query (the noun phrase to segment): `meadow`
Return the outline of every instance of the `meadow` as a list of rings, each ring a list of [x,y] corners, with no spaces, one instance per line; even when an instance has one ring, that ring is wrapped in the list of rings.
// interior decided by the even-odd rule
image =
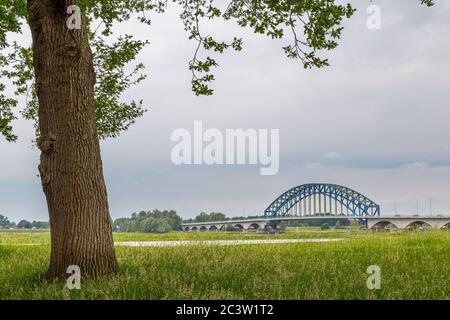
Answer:
[[[0,299],[450,299],[450,231],[398,232],[377,232],[355,229],[321,230],[317,228],[288,229],[284,234],[271,235],[250,233],[216,232],[195,233],[173,232],[162,234],[114,233],[114,241],[150,241],[199,240],[199,245],[176,247],[115,247],[121,271],[116,275],[92,281],[82,281],[82,288],[78,290],[68,290],[62,282],[46,282],[43,277],[48,264],[50,249],[50,237],[48,232],[0,232]],[[319,243],[262,244],[255,245],[213,246],[202,245],[201,240],[270,239],[308,239],[342,238],[346,241]],[[368,275],[366,271],[369,265],[378,265],[381,269],[381,289],[369,290],[366,284]]]

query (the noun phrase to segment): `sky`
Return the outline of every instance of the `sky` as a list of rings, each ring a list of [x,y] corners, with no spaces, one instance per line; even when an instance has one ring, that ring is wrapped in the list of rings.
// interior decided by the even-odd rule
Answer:
[[[434,8],[428,8],[410,0],[356,1],[357,14],[344,23],[345,29],[339,47],[326,54],[332,66],[323,69],[304,70],[299,62],[287,59],[281,49],[290,39],[276,41],[237,27],[233,22],[204,25],[205,30],[220,39],[229,40],[235,36],[244,37],[244,51],[236,53],[231,51],[217,57],[220,67],[215,71],[214,96],[198,97],[192,93],[187,65],[195,49],[195,43],[189,41],[178,16],[180,9],[173,4],[165,14],[153,16],[152,27],[129,23],[117,28],[119,33],[133,33],[142,39],[150,39],[150,44],[138,58],[147,66],[148,79],[125,94],[124,99],[143,99],[148,111],[134,126],[118,138],[102,141],[102,155],[112,218],[128,216],[134,211],[160,209],[174,209],[185,219],[202,212],[220,211],[230,216],[261,214],[271,201],[291,187],[312,182],[336,183],[355,189],[380,204],[382,214],[393,214],[396,202],[398,214],[415,214],[418,206],[421,214],[450,214],[450,89],[450,2],[440,0]],[[179,128],[193,131],[194,121],[202,121],[205,128],[230,129],[280,129],[280,168],[278,174],[267,176],[260,175],[259,167],[252,165],[175,165],[171,160],[171,151],[175,144],[170,135]],[[38,174],[39,152],[33,145],[33,129],[30,121],[18,120],[13,124],[20,141],[12,144],[0,139],[0,213],[14,220],[48,220],[47,209]],[[369,16],[365,10],[374,3],[381,8],[381,30],[369,30],[365,24]],[[19,40],[29,40],[27,33]]]

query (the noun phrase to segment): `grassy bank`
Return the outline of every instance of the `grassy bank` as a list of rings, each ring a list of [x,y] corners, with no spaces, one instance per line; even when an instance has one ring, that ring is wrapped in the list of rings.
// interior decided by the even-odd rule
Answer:
[[[450,231],[435,231],[412,233],[375,233],[352,230],[339,230],[321,231],[312,227],[298,230],[293,230],[281,235],[268,235],[224,233],[172,233],[160,235],[148,234],[115,234],[115,241],[141,241],[233,239],[262,238],[266,239],[281,238],[346,238],[346,241],[327,243],[305,243],[226,246],[152,247],[131,248],[127,247],[117,247],[117,254],[120,265],[119,275],[94,281],[83,281],[81,290],[70,290],[63,288],[63,283],[47,283],[42,278],[47,266],[50,251],[48,233],[0,233],[0,299],[225,299],[450,299]],[[369,265],[380,265],[382,274],[381,290],[369,290],[366,285],[367,275],[366,270]]]

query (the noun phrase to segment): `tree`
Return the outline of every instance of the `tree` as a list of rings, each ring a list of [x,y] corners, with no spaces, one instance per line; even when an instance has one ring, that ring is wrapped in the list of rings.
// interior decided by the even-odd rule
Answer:
[[[33,228],[40,229],[48,229],[49,227],[49,223],[45,221],[34,221],[31,223],[31,227]]]
[[[330,229],[330,225],[328,223],[324,223],[322,224],[321,225],[321,230],[326,230]]]
[[[161,211],[157,210],[152,211],[154,212],[149,212],[148,215],[154,218],[164,219],[169,224],[171,228],[169,229],[174,230],[181,230],[181,226],[182,218],[178,215],[176,211],[172,210],[168,211],[168,210]]]
[[[0,227],[1,227],[5,228],[10,226],[11,224],[8,218],[2,215],[0,215]]]
[[[48,207],[51,229],[51,254],[48,278],[65,277],[68,265],[79,265],[84,277],[93,277],[116,272],[117,266],[113,244],[111,223],[98,138],[115,137],[128,128],[144,111],[142,101],[123,102],[120,98],[124,91],[144,78],[141,74],[143,64],[137,64],[131,73],[126,73],[124,68],[148,42],[135,40],[130,34],[113,38],[111,25],[137,17],[143,24],[150,24],[148,17],[150,11],[163,13],[168,0],[0,0],[0,75],[16,87],[16,95],[26,94],[29,100],[21,113],[25,118],[35,120],[36,143],[41,152],[39,172]],[[328,66],[328,60],[320,56],[320,51],[334,49],[342,33],[342,20],[351,16],[355,10],[349,5],[339,5],[333,0],[273,1],[229,0],[225,9],[218,8],[212,0],[172,0],[182,7],[181,18],[190,38],[199,43],[188,68],[192,74],[192,88],[196,95],[209,95],[214,92],[209,86],[214,77],[210,70],[218,65],[213,57],[200,58],[201,49],[221,53],[230,48],[242,50],[242,39],[235,38],[229,42],[218,41],[199,30],[200,20],[222,18],[226,20],[236,20],[240,26],[252,28],[256,32],[274,38],[283,38],[286,30],[291,31],[293,42],[283,48],[288,57],[300,59],[305,68]],[[0,87],[0,133],[9,141],[17,140],[11,124],[16,116],[14,109],[18,103],[16,97],[8,97],[3,78]],[[22,32],[25,24],[29,25],[32,36],[32,46],[23,46],[8,39],[7,35]],[[419,0],[431,6],[431,0]]]
[[[18,228],[21,229],[31,229],[33,227],[32,223],[26,220],[21,220],[17,225]]]
[[[227,218],[225,214],[218,212],[212,212],[208,214],[204,212],[202,212],[194,218],[194,221],[197,222],[203,222],[220,221],[227,220]]]
[[[162,211],[156,210],[151,211],[141,211],[138,213],[133,213],[130,218],[119,218],[114,221],[113,225],[113,229],[119,231],[136,232],[161,233],[168,232],[174,230],[181,230],[181,218],[174,209],[169,211],[167,210]]]
[[[226,215],[222,213],[218,212],[211,212],[210,215],[210,221],[222,221],[226,220]]]
[[[210,220],[209,221],[210,217],[209,214],[205,213],[206,212],[202,212],[194,218],[194,221],[197,222],[209,222]]]
[[[154,218],[152,218],[148,217],[150,218],[144,218],[140,225],[139,231],[147,233],[149,233],[153,231],[153,228]]]
[[[124,232],[128,231],[129,223],[130,219],[128,218],[119,218],[115,220],[114,221],[113,226],[113,230],[116,231]]]
[[[172,228],[168,220],[164,218],[156,218],[148,217],[143,220],[141,224],[141,231],[144,232],[159,233],[163,233],[168,232],[172,230]]]
[[[129,221],[126,231],[129,232],[136,232],[140,231],[139,221],[137,220],[133,220]]]

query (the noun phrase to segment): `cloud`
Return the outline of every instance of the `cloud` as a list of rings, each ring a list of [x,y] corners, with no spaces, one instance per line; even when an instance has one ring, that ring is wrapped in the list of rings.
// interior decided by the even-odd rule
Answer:
[[[410,162],[412,163],[408,163],[401,166],[401,168],[406,169],[418,169],[427,168],[431,165],[427,162]]]
[[[318,170],[322,170],[326,168],[321,164],[317,162],[311,162],[309,163],[305,163],[304,167],[306,171],[307,170],[311,170],[309,171]]]
[[[337,159],[341,158],[340,154],[339,154],[335,152],[329,152],[329,153],[321,155],[320,157],[323,159]]]

